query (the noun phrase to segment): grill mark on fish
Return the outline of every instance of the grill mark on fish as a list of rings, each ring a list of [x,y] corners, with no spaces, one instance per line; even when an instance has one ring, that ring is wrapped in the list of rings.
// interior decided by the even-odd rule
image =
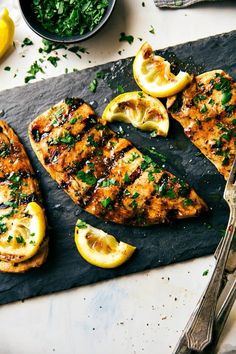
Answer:
[[[107,178],[115,163],[117,163],[120,159],[124,157],[125,154],[133,148],[131,144],[114,154],[114,156],[105,162],[104,167],[104,171],[97,182],[96,185],[89,188],[80,199],[78,203],[82,206],[84,207],[88,207],[91,202],[93,198],[93,195],[96,190],[99,186],[99,180],[103,179],[104,180]]]

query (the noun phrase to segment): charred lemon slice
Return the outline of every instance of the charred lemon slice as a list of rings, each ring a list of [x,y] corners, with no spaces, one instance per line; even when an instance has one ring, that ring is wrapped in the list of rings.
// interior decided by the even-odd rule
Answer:
[[[0,58],[2,58],[12,45],[13,43],[14,30],[15,28],[14,24],[11,18],[10,18],[8,10],[5,8],[0,15]]]
[[[110,235],[99,229],[93,227],[87,224],[80,220],[78,220],[75,229],[75,242],[78,250],[81,256],[88,262],[93,265],[103,268],[113,268],[117,267],[121,265],[129,259],[134,252],[136,248],[135,247],[123,242],[118,242],[114,236]]]
[[[135,58],[133,65],[133,72],[135,80],[139,87],[145,92],[150,95],[154,97],[167,97],[176,94],[185,88],[186,85],[191,82],[192,78],[187,72],[180,71],[176,77],[172,72],[171,74],[170,63],[160,56],[155,55],[151,46],[146,42],[139,50]]]
[[[169,128],[169,121],[168,114],[164,106],[159,99],[150,96],[142,92],[137,91],[133,92],[128,92],[120,95],[114,98],[107,106],[104,111],[101,119],[105,122],[122,121],[120,122],[131,123],[135,127],[142,130],[149,131],[155,131],[159,135],[166,136],[168,132]]]
[[[0,259],[6,261],[16,263],[24,261],[30,258],[36,254],[45,236],[46,225],[44,213],[43,209],[35,202],[30,202],[25,209],[20,215],[14,215],[14,210],[9,212],[6,214],[1,214],[0,229]]]

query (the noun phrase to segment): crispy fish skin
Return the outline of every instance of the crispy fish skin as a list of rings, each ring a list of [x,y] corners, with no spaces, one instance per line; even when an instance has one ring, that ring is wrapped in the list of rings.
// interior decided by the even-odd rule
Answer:
[[[23,146],[14,132],[5,121],[0,121],[0,243],[4,248],[4,244],[18,243],[13,234],[7,239],[6,230],[10,233],[11,225],[18,219],[20,219],[25,216],[25,210],[29,202],[35,201],[40,204],[41,200],[41,197],[38,183],[35,177],[33,169]],[[39,266],[45,262],[48,251],[48,243],[46,239],[41,242],[45,245],[41,248],[40,253],[35,255],[31,258],[23,261],[22,256],[18,255],[9,254],[6,252],[0,252],[0,271],[9,272],[22,272],[34,267]],[[18,267],[16,264],[23,263]]]
[[[236,153],[236,84],[232,78],[222,70],[215,70],[207,72],[195,77],[194,81],[181,93],[177,96],[172,97],[167,99],[167,106],[173,118],[175,119],[183,126],[185,133],[190,139],[200,150],[215,166],[227,181]]]
[[[51,176],[69,195],[73,201],[90,213],[107,220],[117,223],[141,226],[166,222],[172,218],[183,218],[196,216],[203,211],[207,210],[207,206],[199,196],[186,183],[160,167],[148,156],[144,155],[132,145],[130,141],[120,137],[107,126],[103,125],[90,106],[80,99],[70,98],[57,104],[39,116],[30,124],[29,133],[31,144],[39,160]]]

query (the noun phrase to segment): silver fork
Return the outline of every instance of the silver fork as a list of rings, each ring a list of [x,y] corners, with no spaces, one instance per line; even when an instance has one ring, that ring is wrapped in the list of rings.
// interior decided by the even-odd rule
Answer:
[[[174,352],[175,353],[182,353],[184,343],[190,350],[201,351],[211,342],[212,336],[213,325],[215,318],[216,306],[220,291],[226,262],[234,235],[236,226],[236,157],[235,159],[226,186],[224,193],[224,198],[228,204],[230,209],[230,216],[226,231],[220,247],[218,250],[218,256],[216,261],[215,268],[208,285],[205,291],[201,297],[196,308],[191,317],[184,331],[184,334],[181,339]]]

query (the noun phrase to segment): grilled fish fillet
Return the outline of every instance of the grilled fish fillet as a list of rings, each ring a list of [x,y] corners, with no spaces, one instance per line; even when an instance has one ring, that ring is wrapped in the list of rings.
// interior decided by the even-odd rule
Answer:
[[[48,240],[44,238],[39,249],[35,249],[28,260],[25,254],[28,245],[22,235],[25,230],[21,220],[26,220],[31,217],[26,212],[27,204],[33,201],[41,204],[41,197],[38,184],[29,160],[23,146],[16,135],[6,122],[0,120],[0,271],[11,272],[22,272],[32,268],[40,266],[46,259],[48,251]],[[30,248],[35,248],[31,244]]]
[[[208,208],[204,202],[188,184],[158,166],[149,156],[145,156],[133,146],[131,142],[120,137],[107,126],[103,125],[90,106],[81,99],[71,98],[57,104],[36,118],[29,127],[29,135],[32,146],[39,160],[52,177],[69,195],[73,201],[90,213],[102,218],[116,223],[142,226],[147,225],[166,222],[171,218],[183,218],[196,216]]]
[[[167,106],[173,118],[180,122],[184,129],[185,133],[200,150],[216,167],[221,174],[227,179],[236,154],[236,84],[232,78],[228,74],[221,70],[216,70],[204,73],[196,77],[190,85],[181,93],[177,96],[172,97],[167,99]]]

